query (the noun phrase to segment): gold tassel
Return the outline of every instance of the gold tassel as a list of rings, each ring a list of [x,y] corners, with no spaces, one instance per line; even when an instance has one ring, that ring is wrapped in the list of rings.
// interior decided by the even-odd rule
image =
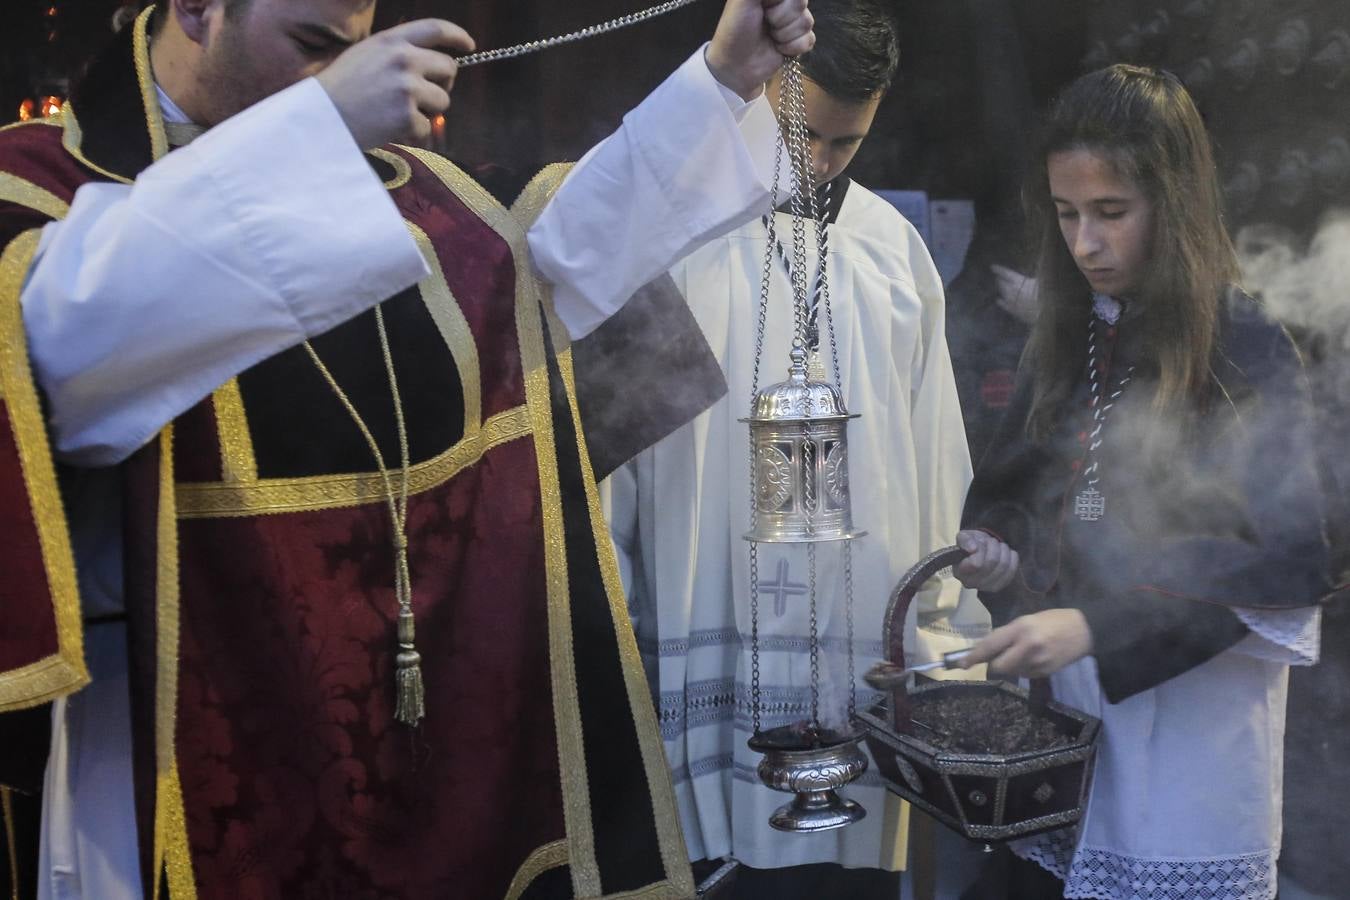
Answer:
[[[425,715],[424,704],[424,689],[420,666],[420,655],[414,650],[403,650],[397,656],[397,702],[395,716],[398,721],[411,727],[415,727]]]
[[[424,687],[420,664],[420,654],[415,650],[413,616],[410,609],[402,609],[399,614],[398,625],[399,651],[396,658],[396,703],[395,718],[400,722],[414,728],[425,715]]]

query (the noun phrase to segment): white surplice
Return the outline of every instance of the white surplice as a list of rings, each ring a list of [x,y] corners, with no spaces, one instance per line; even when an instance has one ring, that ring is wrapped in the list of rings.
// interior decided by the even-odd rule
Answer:
[[[691,858],[732,856],[756,868],[834,861],[853,867],[903,868],[905,821],[900,806],[871,771],[843,792],[867,807],[865,820],[838,831],[809,835],[779,833],[769,828],[769,815],[790,797],[761,786],[754,772],[759,757],[745,746],[752,732],[749,549],[748,426],[738,421],[749,410],[760,285],[767,230],[758,219],[697,250],[671,271],[727,376],[729,396],[618,471],[604,485],[615,541],[659,716]],[[850,185],[828,237],[828,274],[846,405],[862,417],[849,424],[849,465],[854,523],[869,533],[853,545],[857,675],[882,654],[882,618],[891,592],[902,574],[925,554],[954,542],[971,468],[944,330],[944,296],[939,276],[916,230],[885,202],[859,186]],[[808,554],[802,547],[759,545],[761,672],[764,729],[810,716]],[[948,577],[929,585],[915,602],[921,628],[910,618],[906,651],[918,661],[967,645],[988,631],[988,616],[971,593]],[[822,720],[838,722],[844,716],[846,624],[841,598],[840,544],[822,545],[818,560],[823,685]],[[793,323],[787,275],[775,258],[759,386],[785,378]],[[819,314],[824,368],[832,373],[824,310]],[[791,248],[790,217],[778,214],[778,233]],[[860,678],[860,704],[872,695]]]
[[[1066,881],[1065,897],[1107,900],[1273,900],[1277,890],[1276,863],[1280,848],[1284,729],[1289,665],[1311,665],[1318,659],[1320,611],[1314,607],[1280,611],[1234,610],[1253,632],[1230,649],[1194,669],[1113,705],[1105,700],[1090,656],[1051,676],[1055,699],[1102,719],[1102,732],[1087,808],[1079,827],[1018,842],[1013,849]]]
[[[122,611],[120,487],[114,464],[129,456],[172,420],[240,371],[350,318],[424,278],[426,265],[395,208],[320,85],[308,78],[239,114],[149,167],[132,185],[94,183],[78,190],[67,218],[46,227],[21,295],[30,356],[48,404],[48,425],[58,459],[75,465],[65,492],[85,616],[114,616]],[[582,337],[681,254],[748,218],[767,200],[778,128],[766,100],[744,102],[712,77],[700,50],[626,118],[623,126],[579,163],[528,234],[532,260],[552,285],[555,310],[572,337]],[[142,896],[133,808],[124,624],[90,625],[85,648],[94,681],[80,693],[56,702],[44,797],[39,900],[138,900]],[[161,103],[167,122],[180,118],[171,103]]]

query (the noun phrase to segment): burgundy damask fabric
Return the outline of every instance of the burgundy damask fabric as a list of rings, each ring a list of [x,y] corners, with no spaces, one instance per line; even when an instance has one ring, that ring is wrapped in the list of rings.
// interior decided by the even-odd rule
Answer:
[[[194,860],[205,897],[243,897],[270,884],[285,896],[429,897],[501,895],[527,852],[563,836],[550,692],[543,562],[532,448],[522,440],[492,450],[492,461],[410,501],[409,531],[418,631],[429,716],[416,733],[392,721],[393,598],[388,516],[382,507],[184,523],[181,533],[183,619],[178,708],[178,752]],[[489,504],[475,502],[486,490],[495,499]]]

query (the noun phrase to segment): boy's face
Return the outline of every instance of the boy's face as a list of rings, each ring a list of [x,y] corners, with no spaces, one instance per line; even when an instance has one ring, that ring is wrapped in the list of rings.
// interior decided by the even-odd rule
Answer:
[[[883,96],[879,93],[866,101],[842,100],[831,95],[808,78],[803,78],[806,121],[810,144],[816,186],[838,177],[849,165],[872,124]],[[769,101],[777,107],[781,78],[776,76],[768,85],[766,91]]]

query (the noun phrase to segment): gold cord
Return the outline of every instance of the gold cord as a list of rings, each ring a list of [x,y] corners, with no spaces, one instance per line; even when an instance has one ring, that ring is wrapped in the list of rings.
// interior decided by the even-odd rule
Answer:
[[[407,521],[410,459],[405,418],[390,346],[381,306],[375,306],[376,325],[392,397],[401,456],[400,485],[397,493],[380,449],[367,425],[310,342],[306,340],[303,345],[315,365],[350,416],[369,446],[386,489],[386,500],[389,508],[395,552],[395,591],[398,605],[396,675],[396,720],[413,727],[425,716],[424,686],[420,669],[420,655],[415,648],[415,627],[406,531]]]

